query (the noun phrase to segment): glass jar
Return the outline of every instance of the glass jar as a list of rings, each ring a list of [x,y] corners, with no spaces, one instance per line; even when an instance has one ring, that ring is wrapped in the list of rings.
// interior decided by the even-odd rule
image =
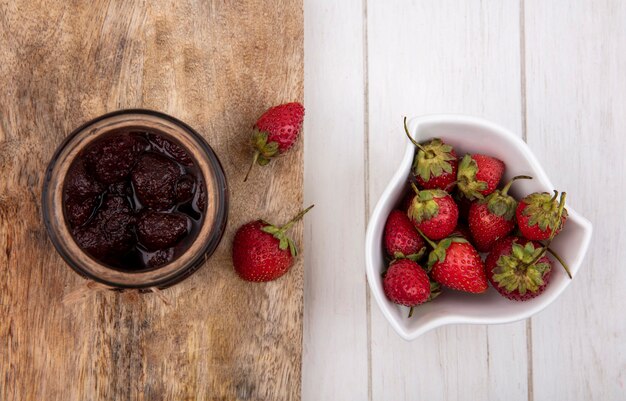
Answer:
[[[224,171],[216,154],[198,133],[186,124],[170,116],[151,110],[131,109],[118,111],[95,118],[73,131],[57,149],[47,168],[42,194],[42,210],[44,222],[49,236],[56,249],[69,266],[83,276],[114,288],[164,288],[179,282],[195,272],[214,251],[219,243],[225,230],[228,212],[228,190]],[[206,188],[206,210],[196,236],[181,255],[169,263],[159,267],[127,270],[113,268],[92,257],[78,246],[72,235],[64,214],[63,194],[64,184],[69,168],[74,160],[87,147],[106,134],[126,130],[134,130],[157,134],[183,146],[194,162],[204,181]]]

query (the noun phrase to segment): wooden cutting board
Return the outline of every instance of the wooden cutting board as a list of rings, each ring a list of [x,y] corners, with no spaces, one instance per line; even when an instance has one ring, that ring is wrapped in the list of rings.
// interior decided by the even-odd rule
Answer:
[[[234,274],[230,256],[232,238],[238,225],[259,217],[281,224],[302,207],[302,140],[295,149],[266,168],[256,168],[246,186],[242,181],[249,159],[248,139],[253,122],[268,106],[303,98],[303,21],[301,0],[196,1],[192,0],[152,1],[47,1],[21,0],[0,3],[0,400],[291,400],[300,398],[302,326],[302,258],[282,279],[266,284],[244,283]],[[48,239],[40,216],[40,198],[44,169],[57,146],[70,131],[87,120],[113,110],[139,107],[162,111],[183,120],[200,132],[219,155],[229,180],[231,201],[228,229],[216,253],[195,275],[159,295],[94,291],[74,304],[63,303],[63,299],[86,282],[65,265]],[[293,230],[294,238],[301,244],[302,225]]]

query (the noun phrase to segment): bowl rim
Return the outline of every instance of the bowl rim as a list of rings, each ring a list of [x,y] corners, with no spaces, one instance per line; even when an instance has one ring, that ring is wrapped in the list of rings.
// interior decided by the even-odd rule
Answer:
[[[554,302],[570,284],[571,280],[567,281],[556,290],[544,297],[543,301],[524,311],[513,314],[507,319],[492,319],[484,317],[471,317],[455,314],[447,314],[434,317],[416,328],[411,330],[400,324],[392,314],[390,309],[391,305],[384,295],[380,275],[376,268],[379,264],[374,259],[373,248],[381,245],[374,243],[378,227],[384,228],[384,224],[380,219],[386,220],[386,216],[382,216],[383,212],[391,195],[406,179],[406,166],[412,165],[415,149],[413,144],[408,141],[403,158],[379,199],[368,221],[365,239],[365,250],[366,274],[369,287],[380,309],[387,320],[398,334],[407,341],[412,340],[437,327],[453,324],[506,324],[526,319],[538,313]],[[535,178],[544,187],[553,188],[552,183],[528,145],[521,138],[505,127],[480,117],[460,114],[430,114],[410,118],[407,123],[410,134],[415,138],[420,126],[426,124],[463,124],[476,126],[500,136],[518,148],[537,174]],[[583,227],[584,234],[581,246],[582,250],[580,260],[570,266],[573,280],[577,272],[589,246],[593,229],[591,222],[568,206],[568,219],[574,220]]]

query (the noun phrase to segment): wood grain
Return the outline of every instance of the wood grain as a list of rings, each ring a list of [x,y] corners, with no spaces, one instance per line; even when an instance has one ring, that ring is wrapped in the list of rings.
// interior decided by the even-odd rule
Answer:
[[[303,28],[301,0],[250,1],[234,2],[216,1],[99,1],[88,2],[0,1],[0,230],[0,399],[5,400],[233,400],[299,399],[302,328],[302,262],[298,262],[287,276],[273,283],[254,285],[238,280],[230,263],[230,244],[236,227],[259,216],[282,224],[302,206],[302,144],[268,168],[255,170],[247,186],[242,181],[249,155],[247,143],[252,123],[269,105],[303,98]],[[153,294],[100,292],[72,306],[62,305],[63,296],[79,287],[83,281],[64,264],[49,242],[40,219],[39,202],[44,168],[57,145],[78,124],[109,111],[134,107],[157,109],[181,119],[201,132],[220,157],[230,183],[231,209],[226,235],[211,260],[188,280],[163,292],[170,306]],[[302,229],[297,228],[292,235],[301,243]]]
[[[463,400],[489,399],[538,400],[623,400],[626,374],[626,320],[621,312],[626,283],[622,266],[625,258],[623,221],[625,150],[626,64],[625,3],[615,0],[567,2],[517,1],[379,1],[339,2],[318,0],[305,3],[305,89],[308,108],[322,111],[309,116],[309,127],[323,127],[314,138],[308,137],[305,170],[305,194],[321,194],[320,187],[329,186],[339,204],[352,197],[359,204],[358,179],[365,183],[368,215],[395,169],[405,144],[399,123],[404,114],[458,112],[483,115],[525,136],[555,184],[568,191],[568,202],[595,224],[594,238],[584,266],[568,291],[549,308],[526,322],[491,327],[461,326],[441,328],[406,344],[391,329],[375,306],[363,317],[364,300],[357,295],[363,267],[360,257],[351,262],[333,263],[335,255],[324,255],[332,241],[321,241],[319,235],[307,236],[308,266],[305,301],[305,340],[303,399],[318,400],[321,393],[329,399],[364,400],[363,388],[369,386],[368,400],[407,400],[430,399]],[[347,227],[341,236],[352,245],[342,250],[349,253],[365,232],[352,209],[339,210],[319,209],[315,222],[306,228],[315,231],[318,226]],[[341,162],[329,157],[323,161],[308,151],[313,148],[326,150],[320,143],[333,143],[343,155]],[[360,160],[351,153],[363,142],[366,150],[365,170],[361,171]],[[349,283],[329,278],[329,274],[353,273]],[[353,341],[336,344],[320,339],[319,335]],[[365,324],[369,342],[365,353],[360,345]],[[319,168],[344,172],[350,170],[351,174],[316,174]],[[363,379],[363,358],[368,355],[368,379]],[[338,324],[338,309],[347,316],[347,324]],[[363,83],[363,99],[356,87],[360,79]],[[346,391],[346,381],[358,386]],[[341,360],[337,363],[336,350],[341,350]],[[328,315],[332,325],[320,318]]]
[[[316,203],[316,215],[305,221],[307,249],[316,249],[315,253],[305,254],[305,303],[303,371],[303,399],[308,401],[331,400],[366,400],[368,396],[368,338],[366,316],[366,283],[364,271],[365,190],[364,179],[364,107],[362,21],[362,5],[360,0],[338,1],[305,1],[305,102],[309,117],[305,121],[305,131],[316,133],[305,137],[305,200]]]
[[[624,312],[624,295],[626,291],[624,208],[626,201],[626,159],[623,154],[626,148],[626,4],[622,1],[588,1],[576,2],[567,7],[527,0],[525,9],[528,141],[558,189],[567,190],[569,204],[594,224],[592,243],[584,262],[570,287],[554,305],[532,319],[532,341],[534,400],[624,400],[626,396],[626,316]]]

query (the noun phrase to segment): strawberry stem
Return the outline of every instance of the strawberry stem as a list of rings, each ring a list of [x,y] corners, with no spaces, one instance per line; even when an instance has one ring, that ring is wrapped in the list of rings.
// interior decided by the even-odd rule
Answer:
[[[280,229],[281,232],[285,232],[288,230],[298,221],[310,210],[315,206],[311,205],[305,209],[301,211],[287,223],[283,226]]]
[[[552,191],[554,192],[554,194],[552,198],[551,197],[551,202],[554,202],[556,199],[559,193],[557,190]]]
[[[512,178],[504,187],[501,191],[502,196],[503,195],[505,195],[509,192],[508,191],[513,183],[515,181],[519,179],[532,179],[532,176],[520,175]]]
[[[413,183],[410,184],[412,188],[416,194],[419,194],[419,190],[415,184],[416,183],[411,182]]]
[[[427,242],[433,249],[437,247],[437,244],[427,237],[419,228],[415,227],[418,232]]]
[[[259,156],[260,156],[260,152],[257,150],[256,150],[252,159],[252,161],[246,174],[244,180],[244,182],[246,182],[250,173],[252,169],[252,168],[257,161]]]
[[[414,307],[410,307],[409,313],[408,316],[410,318],[412,317],[414,309]]]
[[[557,260],[563,267],[567,274],[570,279],[572,279],[572,276],[568,266],[565,262],[553,249],[549,248],[547,248],[548,252],[554,256]]]
[[[410,134],[407,125],[407,119],[408,118],[404,117],[404,129],[407,136],[412,143],[419,149],[427,153],[428,151],[424,149],[424,147],[414,140]]]

